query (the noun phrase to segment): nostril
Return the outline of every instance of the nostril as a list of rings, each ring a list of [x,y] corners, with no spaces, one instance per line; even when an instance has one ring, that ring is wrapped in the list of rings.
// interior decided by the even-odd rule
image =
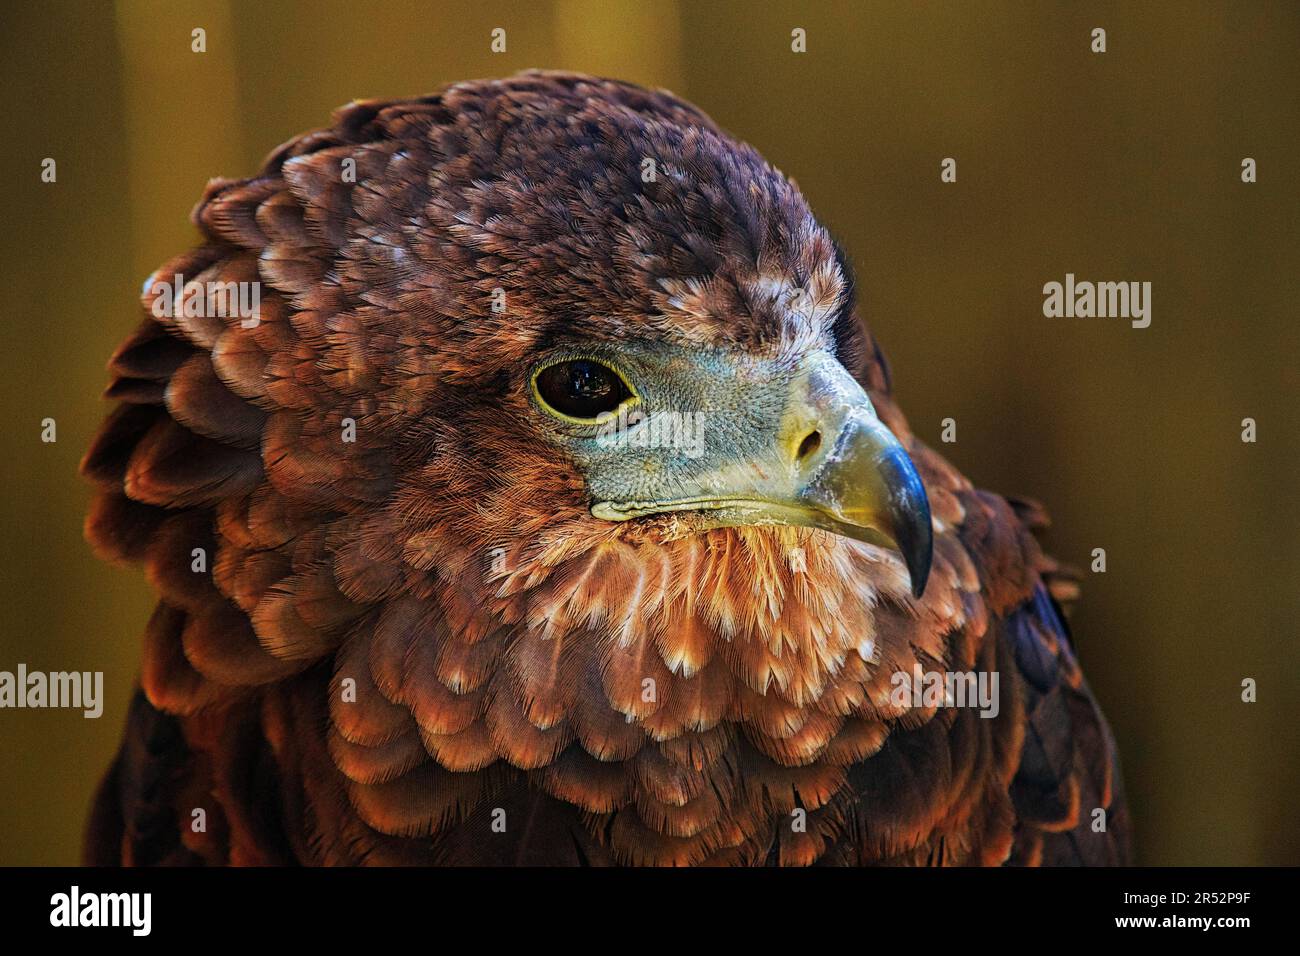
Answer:
[[[796,460],[802,462],[816,452],[820,446],[821,442],[821,436],[819,431],[815,430],[804,437],[797,451]]]

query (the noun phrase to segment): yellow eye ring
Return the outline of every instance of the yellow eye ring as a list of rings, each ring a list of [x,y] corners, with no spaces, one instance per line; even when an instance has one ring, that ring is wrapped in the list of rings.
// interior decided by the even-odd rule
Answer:
[[[560,358],[538,366],[530,377],[530,388],[535,402],[550,415],[566,423],[585,426],[600,425],[615,417],[622,411],[640,403],[640,396],[623,373],[604,359],[579,355]]]

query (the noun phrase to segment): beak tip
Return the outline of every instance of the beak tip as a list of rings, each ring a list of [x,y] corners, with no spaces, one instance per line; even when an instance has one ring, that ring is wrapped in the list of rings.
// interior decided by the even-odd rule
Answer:
[[[929,525],[928,508],[926,509],[924,531],[917,535],[917,540],[908,543],[904,548],[903,553],[909,574],[913,598],[919,600],[923,596],[928,580],[932,559],[932,535]]]
[[[912,588],[912,595],[914,599],[919,600],[923,597],[928,579],[928,568],[917,573],[913,573],[911,578]]]
[[[893,538],[908,570],[913,598],[919,600],[924,593],[931,568],[933,552],[933,533],[931,511],[925,487],[910,458],[900,447],[891,457],[885,470],[892,497],[889,518]]]

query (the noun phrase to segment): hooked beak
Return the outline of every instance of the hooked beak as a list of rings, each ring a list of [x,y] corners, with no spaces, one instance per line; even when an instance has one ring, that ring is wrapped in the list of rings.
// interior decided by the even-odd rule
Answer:
[[[894,436],[874,415],[853,415],[839,433],[833,449],[814,476],[800,491],[797,499],[811,511],[814,520],[809,523],[857,540],[879,544],[882,535],[902,556],[909,573],[913,596],[919,598],[924,592],[932,560],[932,532],[930,508],[925,488],[908,454]]]
[[[688,493],[653,501],[599,501],[590,509],[595,517],[617,521],[666,512],[696,511],[706,513],[713,526],[789,525],[816,528],[898,551],[908,569],[913,597],[919,598],[924,592],[932,560],[932,530],[930,508],[924,485],[904,447],[877,417],[867,395],[839,363],[825,356],[810,361],[792,383],[787,409],[774,444],[758,461],[724,463],[692,481]]]

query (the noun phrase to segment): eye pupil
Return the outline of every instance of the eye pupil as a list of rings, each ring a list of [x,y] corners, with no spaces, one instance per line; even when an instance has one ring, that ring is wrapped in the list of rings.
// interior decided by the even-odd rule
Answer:
[[[557,363],[546,368],[537,376],[536,384],[538,394],[546,405],[565,416],[581,419],[593,419],[602,414],[616,410],[621,403],[632,396],[630,390],[618,373],[604,364],[591,360],[581,359]]]
[[[599,401],[613,391],[613,382],[602,367],[586,361],[582,361],[569,364],[569,394],[575,400]]]

